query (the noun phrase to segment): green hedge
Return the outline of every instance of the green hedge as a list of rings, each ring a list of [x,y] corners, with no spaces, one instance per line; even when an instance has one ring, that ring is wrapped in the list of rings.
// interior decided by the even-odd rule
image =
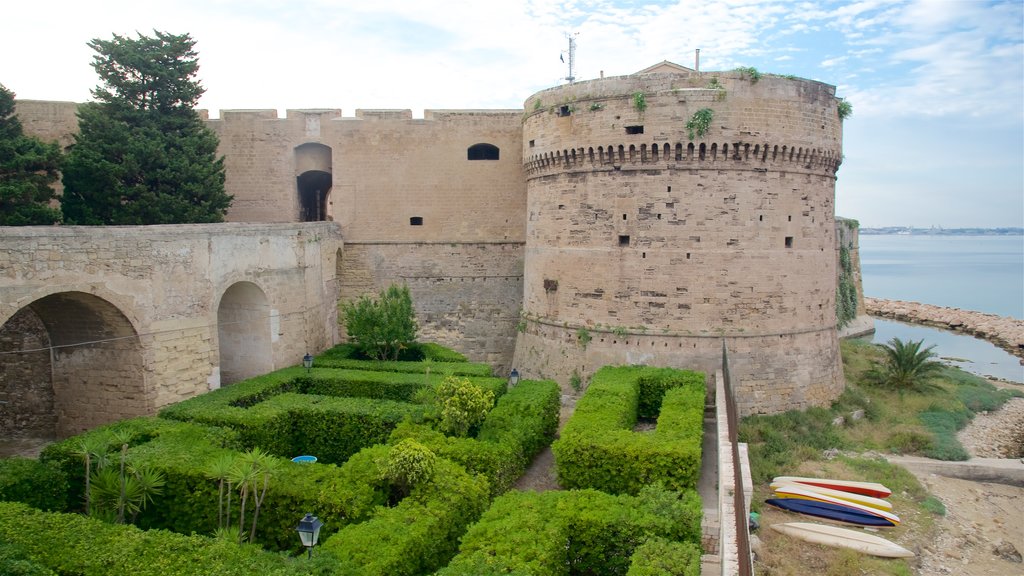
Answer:
[[[435,343],[415,343],[401,352],[398,364],[412,364],[421,362],[425,360],[436,362],[451,363],[468,363],[465,356],[451,349]],[[367,359],[361,355],[357,345],[353,343],[343,343],[326,350],[320,354],[314,364],[318,364],[320,360],[328,360],[351,359],[376,363],[376,361]],[[394,364],[391,362],[384,362],[381,364]],[[486,374],[490,375],[490,369]]]
[[[446,564],[456,552],[460,538],[468,526],[477,519],[486,507],[489,499],[487,481],[482,477],[470,475],[460,466],[444,459],[437,459],[433,479],[413,489],[412,493],[393,508],[380,508],[372,519],[358,524],[350,524],[324,542],[323,551],[336,557],[346,566],[350,566],[363,576],[409,576],[428,573]],[[374,459],[385,458],[390,447],[378,446],[368,451]]]
[[[254,574],[281,576],[305,574],[344,574],[334,560],[328,557],[317,558],[310,562],[303,558],[292,559],[266,552],[254,546],[240,546],[231,542],[194,535],[188,536],[160,530],[144,531],[130,525],[113,525],[79,515],[45,512],[17,503],[0,503],[0,541],[15,546],[25,557],[27,563],[64,575],[98,576],[112,574],[131,574],[135,576],[190,576],[198,574],[209,576],[250,576]],[[50,574],[43,571],[27,571],[23,574]]]
[[[705,390],[703,373],[648,367],[604,367],[596,373],[585,395],[581,398],[573,415],[552,447],[556,459],[560,484],[566,488],[594,488],[613,493],[635,494],[645,485],[661,482],[670,489],[681,490],[695,487],[700,471]],[[652,410],[660,405],[657,426],[653,433],[640,434],[632,432],[638,413]]]
[[[601,575],[625,574],[638,547],[655,537],[676,542],[675,538],[684,533],[693,548],[699,540],[701,507],[699,499],[692,491],[684,495],[651,486],[639,498],[625,495],[615,496],[594,490],[535,492],[511,492],[498,498],[478,522],[470,528],[462,539],[459,553],[446,568],[439,571],[437,576],[480,576],[494,574],[520,574],[566,576],[578,574]],[[672,501],[667,511],[660,506]]]
[[[326,463],[340,463],[362,448],[384,442],[395,425],[404,419],[422,420],[424,406],[389,400],[406,400],[426,385],[435,386],[443,380],[443,374],[410,374],[337,369],[315,369],[309,374],[302,368],[292,367],[225,387],[165,408],[159,415],[165,418],[227,427],[238,430],[241,444],[246,448],[259,447],[283,458],[310,453]],[[505,393],[507,383],[504,379],[489,377],[467,377],[471,382],[494,393],[497,399]],[[328,395],[313,395],[309,391],[320,391]]]
[[[462,465],[471,473],[484,475],[489,479],[492,497],[507,491],[523,473],[534,456],[552,441],[557,428],[560,406],[560,393],[558,385],[552,381],[523,381],[500,399],[485,420],[476,439],[449,437],[424,425],[416,425],[408,422],[400,425],[393,432],[389,442],[393,444],[405,438],[415,439],[439,455]]]
[[[0,501],[21,502],[40,509],[50,511],[63,511],[67,509],[68,483],[66,474],[56,466],[44,464],[36,460],[18,457],[0,459]]]
[[[698,576],[701,572],[701,556],[700,549],[694,544],[690,542],[673,542],[658,538],[652,538],[637,548],[632,558],[627,576]]]

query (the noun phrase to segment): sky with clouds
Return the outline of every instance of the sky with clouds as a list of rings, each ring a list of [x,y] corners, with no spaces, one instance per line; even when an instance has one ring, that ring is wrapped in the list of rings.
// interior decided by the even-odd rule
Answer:
[[[563,82],[568,72],[560,57],[567,49],[567,33],[577,33],[577,79],[630,74],[665,59],[693,67],[695,49],[701,49],[701,70],[725,70],[750,65],[764,72],[791,74],[836,85],[838,96],[848,98],[855,110],[844,126],[844,162],[837,176],[837,214],[858,219],[865,226],[1024,227],[1024,2],[979,0],[845,1],[742,0],[690,1],[381,0],[354,2],[346,0],[95,0],[38,0],[5,6],[0,24],[0,82],[24,99],[87,101],[98,81],[91,67],[90,39],[157,30],[193,35],[200,58],[200,78],[207,91],[199,104],[216,116],[221,108],[340,108],[349,117],[358,108],[409,108],[419,118],[425,108],[521,108],[529,94]]]

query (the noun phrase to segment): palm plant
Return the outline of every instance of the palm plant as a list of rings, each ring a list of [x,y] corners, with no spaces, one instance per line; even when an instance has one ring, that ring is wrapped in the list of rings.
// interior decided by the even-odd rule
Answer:
[[[107,436],[102,434],[90,434],[82,437],[79,441],[75,451],[76,455],[82,458],[85,468],[84,483],[85,514],[90,515],[94,512],[91,496],[91,481],[93,474],[93,466],[97,469],[104,467],[108,462],[107,448],[109,441]]]
[[[886,356],[883,362],[875,364],[867,374],[868,379],[874,383],[887,386],[898,390],[923,391],[936,386],[930,382],[931,378],[943,368],[943,364],[934,360],[933,345],[922,349],[923,340],[904,342],[895,336],[887,343],[880,346]]]
[[[234,461],[233,455],[228,454],[224,454],[210,463],[206,471],[207,477],[218,482],[218,530],[227,528],[230,522],[231,491],[232,493],[231,471]],[[227,496],[227,515],[225,515],[225,492]]]

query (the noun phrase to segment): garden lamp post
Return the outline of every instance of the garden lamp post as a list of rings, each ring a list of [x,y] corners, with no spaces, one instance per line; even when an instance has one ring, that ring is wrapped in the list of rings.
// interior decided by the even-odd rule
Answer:
[[[307,370],[308,375],[313,364],[314,357],[307,352],[304,356],[302,361],[303,365]]]
[[[515,387],[518,383],[520,379],[520,375],[516,368],[513,368],[509,376],[508,383],[509,388]]]
[[[311,558],[312,552],[312,548],[318,543],[319,534],[323,524],[318,518],[307,512],[304,517],[299,523],[297,528],[302,544],[308,549],[308,557]]]

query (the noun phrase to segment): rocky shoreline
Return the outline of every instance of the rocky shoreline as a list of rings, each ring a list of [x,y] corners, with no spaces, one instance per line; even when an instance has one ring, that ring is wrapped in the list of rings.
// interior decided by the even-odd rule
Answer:
[[[1024,365],[1024,320],[955,308],[949,308],[915,302],[888,300],[864,297],[866,312],[872,316],[931,326],[962,333],[984,339],[1014,355],[1021,359]]]

